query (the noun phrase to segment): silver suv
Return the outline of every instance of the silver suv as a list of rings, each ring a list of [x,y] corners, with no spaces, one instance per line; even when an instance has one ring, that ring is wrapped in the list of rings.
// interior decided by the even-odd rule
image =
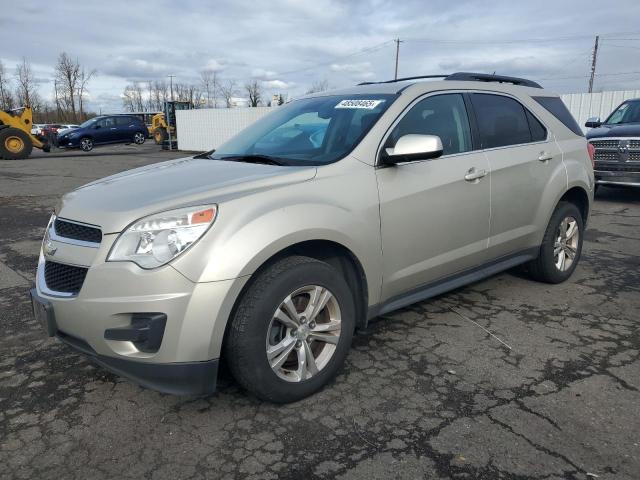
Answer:
[[[224,359],[238,383],[259,397],[276,402],[295,401],[315,392],[335,376],[346,358],[354,332],[375,317],[524,263],[533,278],[550,283],[563,282],[572,274],[580,257],[584,230],[593,196],[594,177],[585,139],[559,98],[529,80],[459,72],[439,80],[418,78],[368,84],[306,97],[276,109],[213,152],[139,168],[90,183],[64,196],[47,226],[32,296],[35,315],[47,331],[114,372],[150,388],[170,393],[205,394],[215,390],[219,362]]]

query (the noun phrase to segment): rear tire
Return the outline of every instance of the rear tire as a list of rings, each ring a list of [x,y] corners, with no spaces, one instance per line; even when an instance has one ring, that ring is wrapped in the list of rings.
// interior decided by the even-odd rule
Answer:
[[[30,136],[22,130],[11,127],[0,130],[0,157],[9,160],[27,159],[33,150],[33,143]]]
[[[154,140],[156,144],[160,145],[164,142],[167,137],[167,131],[164,127],[160,127],[155,130],[154,135]]]
[[[581,212],[576,205],[563,201],[558,204],[550,220],[541,245],[538,258],[528,264],[528,269],[532,278],[542,282],[554,284],[563,282],[571,276],[580,259],[583,241],[584,225]]]
[[[142,132],[136,132],[133,137],[133,143],[135,143],[137,145],[141,145],[145,143],[146,137],[144,133]]]
[[[355,308],[353,294],[339,272],[327,263],[303,256],[293,256],[279,260],[261,272],[242,296],[231,320],[224,347],[224,356],[232,374],[240,385],[261,399],[277,403],[293,402],[313,394],[333,378],[343,364],[349,350],[355,326]]]

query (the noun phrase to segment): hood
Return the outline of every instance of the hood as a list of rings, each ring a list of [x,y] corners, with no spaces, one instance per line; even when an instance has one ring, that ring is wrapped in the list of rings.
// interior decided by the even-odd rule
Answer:
[[[311,180],[315,175],[316,167],[288,167],[194,158],[190,157],[155,164],[127,171],[98,180],[83,186],[65,195],[57,212],[60,217],[100,226],[105,234],[119,232],[132,222],[147,215],[185,206],[212,203],[219,203],[237,196]]]
[[[587,139],[591,139],[605,137],[640,137],[640,124],[636,123],[634,124],[608,125],[603,125],[597,128],[592,129],[587,132],[586,137]]]

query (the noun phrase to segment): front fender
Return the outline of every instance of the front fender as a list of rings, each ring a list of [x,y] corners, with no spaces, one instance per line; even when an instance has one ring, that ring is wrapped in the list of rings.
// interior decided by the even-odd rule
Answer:
[[[377,189],[374,169],[355,160],[348,162],[344,161],[320,168],[317,176],[311,181],[244,196],[220,204],[218,218],[208,233],[191,250],[173,262],[173,266],[193,282],[208,282],[226,280],[250,275],[273,256],[292,245],[311,240],[324,240],[338,243],[352,252],[362,265],[369,289],[369,301],[377,301],[381,283],[381,259],[380,226]]]

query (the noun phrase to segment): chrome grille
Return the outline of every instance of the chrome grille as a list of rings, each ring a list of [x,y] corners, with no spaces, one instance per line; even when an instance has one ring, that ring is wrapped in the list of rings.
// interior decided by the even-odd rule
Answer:
[[[45,261],[44,270],[44,277],[47,288],[56,292],[62,292],[72,294],[76,294],[80,291],[86,276],[87,268],[68,265],[49,261]]]
[[[599,150],[596,149],[594,156],[594,160],[596,161],[600,160],[615,161],[619,160],[619,154],[617,151],[613,151]]]
[[[94,243],[100,243],[102,239],[102,231],[98,228],[89,226],[57,218],[54,223],[55,232],[58,236],[75,240]]]
[[[629,140],[629,148],[632,149],[636,149],[640,150],[640,139],[631,139],[633,140]]]
[[[594,140],[589,142],[597,149],[603,148],[604,149],[617,149],[619,145],[619,140]]]

